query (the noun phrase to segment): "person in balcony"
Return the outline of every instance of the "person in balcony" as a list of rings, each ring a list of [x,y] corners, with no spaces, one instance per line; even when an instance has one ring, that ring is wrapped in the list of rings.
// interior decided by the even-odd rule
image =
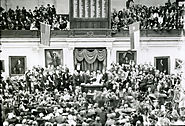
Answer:
[[[7,21],[1,21],[0,24],[0,29],[3,30],[8,30],[8,26],[6,22]]]
[[[27,16],[32,19],[33,18],[33,14],[30,8],[28,12],[27,11]]]
[[[35,7],[35,10],[33,12],[33,16],[36,17],[39,15],[39,11],[37,7]]]
[[[154,7],[148,7],[144,5],[140,5],[136,4],[135,5],[131,7],[126,7],[128,8],[126,11],[124,10],[119,11],[118,15],[116,9],[112,14],[112,28],[115,28],[115,24],[120,26],[117,26],[118,30],[119,31],[120,31],[119,29],[123,27],[125,25],[120,25],[120,24],[122,18],[123,18],[128,21],[127,25],[131,24],[136,21],[142,21],[141,22],[141,28],[144,29],[153,29],[153,26],[156,25],[152,22],[156,19],[154,18],[163,17],[163,22],[159,21],[156,22],[162,24],[159,28],[157,25],[158,28],[157,29],[163,29],[163,26],[165,30],[173,29],[182,28],[180,22],[181,22],[180,20],[183,16],[182,17],[182,13],[184,9],[181,7],[176,6],[176,3],[171,4],[167,3],[166,5],[162,5],[159,7],[152,6]],[[116,17],[120,18],[119,19],[119,23],[114,22]],[[143,23],[144,19],[148,20],[150,22],[144,23]],[[173,21],[172,22],[170,18],[169,20],[169,15],[171,19],[172,17],[173,19]],[[128,0],[127,3],[128,5],[131,0]],[[124,13],[122,16],[122,12]],[[177,14],[178,12],[178,16],[177,18]],[[156,30],[156,26],[155,26],[154,30],[155,28]],[[148,24],[146,25],[143,24]],[[141,11],[141,15],[140,13]],[[135,19],[136,17],[136,20]]]
[[[37,23],[35,22],[34,20],[32,24],[31,22],[30,30],[38,30],[38,29],[35,24]]]
[[[60,29],[62,30],[66,28],[67,26],[67,22],[65,18],[63,17],[62,16],[62,20],[60,19],[61,22],[59,22],[60,24]]]
[[[19,21],[15,21],[13,30],[22,30],[22,23]]]
[[[26,15],[27,11],[24,6],[22,9],[22,13],[25,17]]]
[[[38,17],[36,17],[35,22],[35,26],[36,26],[39,31],[40,29],[40,18]]]
[[[29,22],[25,20],[23,23],[23,26],[25,30],[30,30],[30,28],[31,24]]]
[[[70,23],[67,19],[66,22],[67,26],[66,26],[65,30],[70,30]]]
[[[44,18],[47,18],[48,14],[46,8],[44,8],[42,12]]]
[[[13,30],[14,29],[14,25],[13,21],[10,21],[8,24],[8,28],[9,30]]]
[[[20,12],[19,6],[17,6],[15,12],[17,17],[19,18],[20,14],[21,10]]]
[[[52,15],[52,9],[50,5],[51,4],[47,4],[47,5],[46,9],[49,16],[50,18]]]
[[[39,8],[39,11],[42,12],[46,9],[45,8],[42,4]]]
[[[10,9],[12,8],[9,8],[8,13],[9,17],[13,17],[14,13],[14,10]]]
[[[56,9],[54,5],[52,5],[51,9],[52,15],[53,13],[56,17]]]

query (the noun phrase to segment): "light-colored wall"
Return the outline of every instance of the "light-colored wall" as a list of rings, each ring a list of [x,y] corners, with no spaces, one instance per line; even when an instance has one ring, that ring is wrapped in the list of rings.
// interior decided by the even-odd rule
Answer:
[[[6,9],[7,6],[7,9],[11,8],[15,9],[16,6],[19,5],[21,9],[24,6],[29,9],[34,9],[35,6],[46,5],[49,3],[52,5],[53,3],[56,7],[57,13],[62,14],[68,14],[69,12],[69,0],[1,0],[1,6]],[[144,4],[148,6],[152,6],[165,5],[163,4],[169,0],[134,0],[136,4],[137,3]],[[118,10],[122,10],[126,5],[126,1],[128,0],[111,0],[112,4],[112,8],[116,8]],[[175,2],[175,0],[171,0],[171,2]]]
[[[170,70],[171,72],[175,72],[174,67],[175,69],[175,58],[180,58],[181,60],[183,56],[181,55],[180,54],[181,46],[179,38],[175,40],[175,39],[172,40],[164,38],[160,38],[152,40],[151,39],[151,38],[146,39],[142,38],[141,41],[140,48],[137,52],[137,63],[140,64],[151,63],[152,65],[156,64],[154,62],[154,57],[169,56],[170,56]],[[128,50],[130,46],[129,39],[128,37],[128,42],[123,42],[126,44],[122,44],[124,43],[120,41],[118,42],[114,42],[113,48],[112,51],[113,62],[116,62],[116,52],[119,51]],[[167,40],[164,40],[165,39]]]
[[[38,65],[44,67],[45,67],[45,55],[44,50],[47,49],[63,49],[63,65],[65,65],[72,71],[74,66],[74,62],[73,51],[75,47],[106,47],[107,51],[107,66],[109,67],[112,62],[116,63],[116,52],[119,51],[125,51],[129,50],[130,45],[129,40],[129,38],[52,38],[51,41],[51,46],[49,47],[38,44],[39,43],[39,39],[15,39],[17,38],[11,39],[3,38],[2,40],[1,38],[2,44],[2,53],[0,53],[0,59],[5,61],[5,71],[2,76],[8,76],[9,74],[9,56],[26,56],[27,62],[27,69],[31,69],[33,66],[37,66]],[[175,58],[181,58],[180,54],[181,46],[180,42],[180,38],[170,37],[172,38],[166,37],[162,37],[164,38],[141,38],[140,50],[137,53],[138,58],[137,59],[137,63],[139,64],[150,63],[154,66],[154,57],[165,56],[170,56],[170,70],[172,73],[176,71],[174,70],[175,64]]]
[[[9,58],[11,56],[25,56],[26,58],[26,70],[32,69],[33,66],[40,66],[45,67],[45,49],[62,49],[63,51],[63,63],[61,64],[65,65],[67,64],[68,68],[70,64],[69,64],[72,59],[69,58],[69,55],[68,48],[66,48],[65,42],[60,43],[56,43],[53,41],[50,47],[44,46],[39,44],[39,39],[31,39],[31,38],[28,40],[22,39],[11,39],[7,41],[2,40],[2,53],[0,53],[0,60],[4,60],[5,68],[5,72],[3,72],[3,76],[5,77],[9,76],[9,67],[10,63]]]

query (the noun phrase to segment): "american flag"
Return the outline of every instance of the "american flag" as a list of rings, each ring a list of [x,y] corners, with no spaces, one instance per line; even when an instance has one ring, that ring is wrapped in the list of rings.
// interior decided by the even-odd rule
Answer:
[[[133,49],[138,49],[139,48],[140,40],[140,23],[139,22],[135,22],[135,23],[129,25],[129,29],[130,39],[130,47],[131,51]]]
[[[50,28],[51,26],[47,24],[43,23],[40,23],[40,27],[41,39],[41,44],[48,46],[50,46]]]

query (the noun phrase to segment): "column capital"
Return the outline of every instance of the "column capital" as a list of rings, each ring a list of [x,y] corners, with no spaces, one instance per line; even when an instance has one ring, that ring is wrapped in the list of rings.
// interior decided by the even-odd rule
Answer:
[[[106,47],[107,50],[112,50],[112,47]]]
[[[74,47],[69,46],[68,48],[70,51],[74,50]]]

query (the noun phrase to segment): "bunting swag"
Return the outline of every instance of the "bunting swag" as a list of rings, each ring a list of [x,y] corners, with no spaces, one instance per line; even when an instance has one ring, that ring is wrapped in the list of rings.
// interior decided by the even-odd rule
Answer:
[[[98,52],[97,59],[100,61],[104,61],[106,58],[106,49],[100,50],[101,49],[97,50]]]
[[[79,50],[75,49],[75,65],[77,63],[76,60],[81,61],[84,59],[83,52],[83,50]]]
[[[94,63],[97,57],[97,53],[98,55],[96,48],[95,50],[91,52],[86,49],[84,49],[83,53],[84,51],[83,55],[85,59],[85,61],[88,61],[86,62],[90,64]]]
[[[106,58],[106,49],[95,49],[92,51],[91,51],[87,49],[75,49],[75,63],[76,65],[77,61],[81,62],[84,58],[86,62],[90,64],[94,63],[96,60],[96,59],[100,61],[104,61]]]

